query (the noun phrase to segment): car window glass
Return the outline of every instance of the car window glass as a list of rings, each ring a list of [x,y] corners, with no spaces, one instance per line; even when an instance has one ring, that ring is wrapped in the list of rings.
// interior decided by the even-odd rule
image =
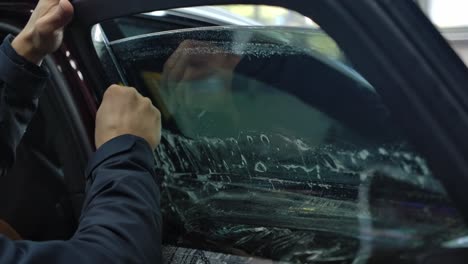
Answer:
[[[381,250],[417,249],[442,245],[467,234],[462,219],[448,198],[439,182],[433,177],[424,159],[413,150],[374,88],[352,66],[336,43],[311,20],[283,10],[274,19],[264,12],[278,9],[232,6],[208,11],[204,7],[197,12],[180,10],[158,11],[146,22],[148,28],[157,28],[160,22],[187,23],[188,19],[194,25],[151,32],[119,32],[108,38],[105,25],[97,25],[92,33],[95,45],[110,82],[122,83],[134,86],[161,110],[164,128],[162,142],[155,154],[156,169],[163,178],[162,188],[166,243],[229,253],[306,263],[312,260],[329,261],[350,261],[358,256],[364,257],[374,249]],[[120,19],[105,22],[118,27]],[[125,18],[129,20],[142,19],[142,15]],[[220,19],[218,11],[226,17],[229,10],[231,17]]]

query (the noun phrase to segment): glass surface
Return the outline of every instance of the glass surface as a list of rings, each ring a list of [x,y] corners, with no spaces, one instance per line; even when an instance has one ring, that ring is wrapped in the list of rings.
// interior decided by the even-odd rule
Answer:
[[[468,235],[462,219],[447,197],[440,183],[435,180],[423,158],[413,151],[373,87],[353,68],[334,41],[317,27],[251,26],[244,25],[175,30],[134,36],[111,41],[107,46],[112,54],[99,53],[111,81],[128,83],[150,98],[162,113],[164,130],[161,144],[155,153],[156,169],[164,179],[162,185],[165,243],[228,253],[304,263],[312,261],[351,261],[379,251],[430,248]]]

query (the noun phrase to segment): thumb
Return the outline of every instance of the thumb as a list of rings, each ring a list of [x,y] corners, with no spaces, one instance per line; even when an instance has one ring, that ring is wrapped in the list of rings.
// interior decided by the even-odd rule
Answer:
[[[73,5],[71,4],[69,0],[60,0],[59,4],[61,12],[62,13],[61,16],[64,17],[67,24],[70,22],[73,17],[74,9]]]
[[[73,16],[74,9],[71,3],[67,0],[61,0],[56,7],[52,9],[50,14],[45,14],[41,22],[44,26],[43,31],[48,31],[52,32],[56,30],[64,27],[72,20]]]
[[[57,10],[53,17],[55,17],[56,22],[56,26],[60,28],[66,26],[71,21],[73,17],[74,9],[72,5],[69,0],[60,0]]]

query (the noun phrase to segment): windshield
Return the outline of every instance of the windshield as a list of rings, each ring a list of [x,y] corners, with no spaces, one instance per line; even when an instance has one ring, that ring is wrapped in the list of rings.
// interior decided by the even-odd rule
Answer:
[[[461,218],[447,197],[440,183],[434,179],[424,159],[413,151],[373,87],[354,69],[334,41],[318,28],[243,26],[211,27],[146,34],[113,41],[108,45],[113,55],[98,49],[109,78],[128,83],[153,100],[162,113],[165,128],[161,145],[155,153],[156,168],[163,177],[163,206],[165,221],[166,243],[235,254],[260,256],[265,258],[306,263],[312,260],[329,261],[348,261],[381,250],[415,249],[436,246],[468,234]]]

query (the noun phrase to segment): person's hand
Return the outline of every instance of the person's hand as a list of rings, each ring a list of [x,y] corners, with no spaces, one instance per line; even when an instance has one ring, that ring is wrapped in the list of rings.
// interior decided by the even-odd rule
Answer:
[[[154,107],[150,99],[139,94],[135,88],[120,86],[116,85],[112,85],[106,91],[101,105],[97,113],[96,120],[95,140],[96,148],[98,148],[108,141],[116,137],[127,134],[138,136],[146,140],[154,150],[160,142],[161,132],[161,118],[159,110]]]
[[[15,39],[13,40],[12,45],[18,54],[25,58],[32,63],[39,64],[47,54],[51,53],[57,50],[62,43],[64,27],[72,20],[74,10],[69,0],[40,0],[29,21],[25,27]]]
[[[184,40],[171,55],[164,65],[160,92],[170,113],[174,115],[177,114],[191,119],[191,112],[198,112],[197,115],[201,113],[200,109],[208,111],[215,108],[220,108],[220,102],[225,110],[230,105],[232,93],[231,88],[234,69],[241,60],[241,56],[234,54],[230,51],[226,51],[207,41],[188,40]]]
[[[166,62],[163,71],[163,77],[165,82],[174,82],[198,80],[214,74],[231,76],[235,68],[240,61],[241,57],[221,49],[208,42],[192,40],[184,40]]]

